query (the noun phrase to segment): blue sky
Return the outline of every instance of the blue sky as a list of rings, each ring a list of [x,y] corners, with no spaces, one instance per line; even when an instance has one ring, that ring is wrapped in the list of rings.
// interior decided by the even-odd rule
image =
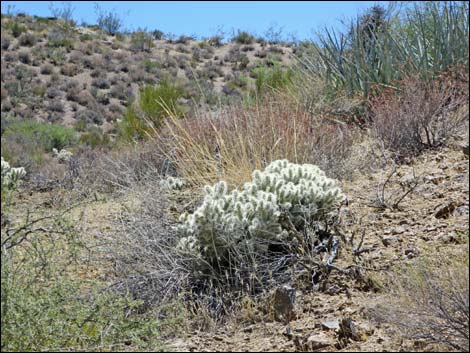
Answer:
[[[316,30],[324,26],[335,27],[341,27],[341,20],[349,19],[364,11],[375,4],[380,4],[387,6],[388,1],[237,1],[155,1],[151,2],[139,1],[96,1],[103,10],[113,10],[123,18],[125,28],[131,30],[141,27],[150,30],[159,29],[166,33],[194,35],[201,37],[205,37],[215,34],[219,28],[229,34],[234,29],[247,30],[256,34],[263,35],[270,26],[283,27],[283,35],[294,34],[300,39],[312,39]],[[50,1],[1,1],[2,13],[6,13],[8,5],[13,5],[15,12],[24,12],[31,15],[46,16],[51,16]],[[94,2],[90,1],[71,1],[74,8],[74,18],[79,24],[83,21],[92,24],[96,22]],[[54,1],[54,7],[62,7],[62,1]]]

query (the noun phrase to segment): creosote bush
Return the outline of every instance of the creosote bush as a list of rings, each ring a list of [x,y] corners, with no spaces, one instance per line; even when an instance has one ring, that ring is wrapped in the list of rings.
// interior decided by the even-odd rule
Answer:
[[[54,148],[60,149],[74,145],[77,141],[78,137],[76,133],[73,129],[66,128],[60,125],[54,124],[41,123],[33,121],[23,121],[10,124],[5,130],[2,136],[1,147],[3,156],[13,164],[19,164],[25,167],[29,171],[43,162],[43,154],[49,152]]]
[[[90,276],[84,279],[82,275],[83,268],[91,269],[90,254],[85,247],[85,241],[72,225],[71,220],[61,215],[32,215],[28,214],[28,218],[15,226],[2,226],[1,271],[1,351],[59,351],[82,350],[90,351],[115,350],[127,350],[131,345],[137,350],[154,350],[160,347],[160,321],[155,320],[156,314],[142,316],[137,313],[142,303],[131,298],[113,293],[96,278]]]

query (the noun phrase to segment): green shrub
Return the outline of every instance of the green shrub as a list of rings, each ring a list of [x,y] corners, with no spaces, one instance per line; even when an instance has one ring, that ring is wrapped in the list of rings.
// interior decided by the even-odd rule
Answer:
[[[262,97],[266,93],[280,90],[287,87],[292,83],[294,72],[290,69],[282,69],[280,65],[274,65],[274,68],[259,67],[252,70],[252,76],[254,76],[255,80],[256,93],[258,97]]]
[[[73,39],[70,37],[72,36],[70,32],[64,28],[54,27],[48,34],[48,40],[47,44],[49,47],[56,48],[64,48],[67,50],[69,50],[73,48]]]
[[[141,138],[157,129],[162,125],[164,118],[170,114],[176,116],[183,116],[183,107],[178,104],[178,99],[184,95],[183,89],[165,79],[158,86],[145,86],[140,89],[139,96],[136,102],[131,106],[127,110],[123,120],[120,125],[121,129],[121,134],[126,138],[131,140],[136,137]]]
[[[65,63],[66,59],[66,49],[62,47],[51,49],[48,52],[48,56],[52,64],[59,66]]]
[[[2,136],[2,151],[4,147],[8,150],[8,146],[4,146],[3,140],[8,138],[16,134],[20,134],[29,139],[36,142],[38,148],[44,152],[50,152],[54,148],[59,150],[72,145],[76,142],[77,138],[76,134],[73,129],[70,129],[59,125],[43,123],[32,121],[22,121],[24,122],[13,123],[9,125]]]
[[[80,137],[79,141],[83,144],[90,146],[94,148],[98,146],[104,146],[108,145],[110,141],[108,136],[99,128],[95,126],[92,126],[87,129]]]
[[[157,30],[152,31],[151,33],[154,39],[157,40],[163,40],[165,36],[164,32],[160,30],[157,29]]]
[[[86,33],[85,34],[81,34],[79,37],[79,40],[83,42],[88,41],[94,40],[93,39],[93,38],[90,34]]]
[[[23,33],[19,38],[19,44],[22,46],[28,46],[30,47],[35,45],[37,41],[37,39],[35,35],[31,33]]]
[[[131,50],[136,51],[150,51],[153,46],[153,38],[151,34],[144,30],[139,29],[131,34],[130,46]]]
[[[159,66],[158,62],[150,60],[151,59],[146,58],[141,62],[141,66],[143,67],[146,72],[151,73],[156,73]]]
[[[35,228],[34,223],[28,220],[22,226],[24,230],[19,229],[13,238],[7,239],[2,228],[1,273],[1,351],[8,351],[103,351],[126,350],[130,348],[138,350],[151,350],[162,349],[159,340],[160,326],[155,314],[140,315],[136,313],[142,302],[112,293],[101,283],[94,279],[82,279],[76,271],[80,271],[80,266],[87,265],[83,241],[64,217],[53,216],[42,221],[43,227]],[[21,243],[15,242],[27,235]]]
[[[19,23],[15,22],[13,22],[11,26],[11,30],[12,34],[15,38],[19,37],[22,33],[26,32],[27,30],[25,26]]]
[[[232,38],[232,42],[234,42],[240,44],[251,44],[254,42],[254,38],[252,35],[245,31],[242,31],[238,30],[238,33]]]

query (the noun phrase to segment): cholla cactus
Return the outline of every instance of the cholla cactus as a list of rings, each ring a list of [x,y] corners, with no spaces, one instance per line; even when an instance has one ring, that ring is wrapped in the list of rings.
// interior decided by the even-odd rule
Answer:
[[[226,258],[229,250],[235,246],[244,246],[252,251],[266,251],[272,241],[291,239],[292,225],[298,230],[308,222],[322,220],[344,197],[334,180],[330,179],[316,166],[308,164],[299,165],[291,163],[286,160],[273,161],[264,171],[255,171],[251,182],[245,183],[242,189],[229,192],[225,182],[220,182],[211,187],[206,185],[204,202],[193,214],[182,214],[179,229],[184,236],[180,241],[179,248],[196,253],[201,252],[206,259],[211,260]]]
[[[9,190],[15,188],[18,184],[21,179],[26,175],[26,170],[22,167],[16,168],[12,168],[8,162],[1,157],[1,183],[2,191],[5,189]]]
[[[60,150],[60,152],[55,148],[53,148],[52,152],[54,157],[61,163],[63,163],[67,162],[73,157],[73,153],[64,149]]]
[[[159,184],[162,188],[170,190],[181,190],[186,184],[186,182],[182,179],[169,176],[165,179],[161,180]]]

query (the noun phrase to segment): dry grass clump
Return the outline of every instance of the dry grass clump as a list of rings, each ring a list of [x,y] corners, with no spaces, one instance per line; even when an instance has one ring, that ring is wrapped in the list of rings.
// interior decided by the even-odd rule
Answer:
[[[389,304],[374,310],[375,315],[379,320],[390,323],[399,329],[401,334],[412,339],[420,339],[426,342],[446,346],[454,350],[469,352],[469,255],[467,241],[465,248],[455,249],[446,253],[441,252],[411,265],[407,268],[397,270],[390,283],[390,293]]]
[[[273,160],[286,159],[295,163],[312,163],[318,165],[330,175],[338,177],[344,174],[343,165],[351,150],[354,140],[354,131],[341,124],[327,120],[312,118],[310,114],[287,98],[277,95],[249,107],[232,106],[219,111],[215,114],[203,112],[194,117],[181,120],[171,116],[166,122],[166,126],[159,135],[165,153],[174,163],[179,174],[194,186],[201,186],[223,180],[232,186],[238,186],[250,179],[253,170],[262,169]]]

